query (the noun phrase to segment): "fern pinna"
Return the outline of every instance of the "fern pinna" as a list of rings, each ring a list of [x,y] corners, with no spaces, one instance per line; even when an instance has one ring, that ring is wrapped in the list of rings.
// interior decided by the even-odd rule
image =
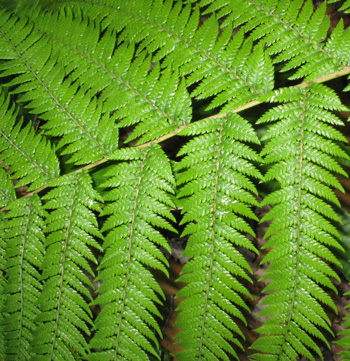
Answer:
[[[257,360],[318,360],[333,342],[342,348],[339,354],[344,361],[350,358],[349,316],[345,314],[343,329],[336,336],[329,317],[338,311],[334,295],[338,293],[337,283],[350,275],[340,267],[350,256],[344,253],[345,243],[337,227],[340,221],[339,201],[333,189],[341,191],[348,171],[340,165],[349,165],[349,152],[338,115],[348,110],[325,82],[350,75],[350,33],[346,25],[349,2],[298,0],[122,0],[37,0],[32,2],[0,0],[0,159],[2,166],[0,173],[0,360],[170,360],[161,342],[162,306],[166,297],[157,277],[161,271],[169,278],[169,263],[164,253],[172,253],[167,238],[176,234],[187,244],[182,255],[189,258],[177,280],[186,284],[178,293],[176,326],[182,330],[175,336],[181,349],[173,358],[179,360],[227,360],[245,357]],[[255,254],[267,268],[260,280],[266,285],[258,299],[265,322],[255,330],[260,336],[246,348],[251,316],[252,284],[257,281],[249,255]],[[270,222],[263,246],[256,240],[261,207],[272,208],[259,221]],[[332,25],[328,14],[339,4],[341,20]]]

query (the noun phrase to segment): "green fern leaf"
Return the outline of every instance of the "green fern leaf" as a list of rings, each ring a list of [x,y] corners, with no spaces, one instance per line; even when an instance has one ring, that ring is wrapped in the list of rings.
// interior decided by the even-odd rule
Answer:
[[[2,169],[0,169],[0,208],[4,207],[9,203],[15,200],[16,196],[13,184],[11,182],[8,178],[7,173]]]
[[[191,118],[190,99],[183,81],[180,81],[178,74],[171,73],[170,69],[163,71],[161,77],[159,66],[145,53],[135,53],[134,46],[125,44],[117,46],[115,32],[111,30],[102,33],[98,26],[91,24],[74,15],[68,6],[60,12],[42,17],[38,12],[38,20],[35,25],[43,36],[48,37],[60,51],[59,60],[73,81],[78,81],[82,87],[93,91],[103,103],[103,111],[113,115],[107,124],[113,124],[111,120],[120,120],[118,127],[127,127],[131,125],[137,126],[125,142],[129,142],[140,137],[138,144],[153,140],[176,129],[180,126],[189,123]],[[81,65],[76,69],[75,62],[71,62],[73,57]],[[57,26],[63,31],[57,32]],[[117,18],[117,23],[122,20]],[[108,130],[105,134],[111,134]]]
[[[233,23],[236,27],[244,25],[244,30],[249,33],[254,41],[260,40],[264,45],[268,47],[267,51],[273,58],[274,63],[284,63],[282,71],[298,69],[290,79],[298,79],[303,78],[310,80],[342,69],[350,64],[349,30],[343,33],[340,24],[334,35],[328,38],[329,19],[325,12],[326,6],[326,1],[314,12],[312,0],[294,0],[282,1],[266,0],[255,2],[241,0],[237,2],[226,0],[208,0],[200,2],[200,6],[207,6],[205,14],[215,13],[218,18],[226,17],[221,26],[227,26]]]
[[[273,67],[267,54],[263,54],[259,51],[252,51],[252,41],[244,42],[242,30],[232,39],[233,29],[231,25],[226,28],[221,36],[217,37],[219,25],[217,19],[213,16],[199,26],[199,12],[197,8],[192,11],[190,6],[182,7],[181,1],[163,0],[144,1],[136,0],[123,1],[107,0],[89,1],[84,3],[84,13],[92,19],[102,21],[102,30],[107,27],[121,33],[119,38],[133,44],[137,44],[138,50],[136,54],[140,56],[144,50],[150,54],[154,55],[153,62],[164,61],[163,66],[167,69],[179,70],[181,76],[186,76],[187,85],[197,84],[191,95],[199,99],[216,96],[209,108],[217,107],[227,103],[224,111],[231,110],[250,101],[255,99],[260,95],[273,88]],[[80,14],[80,5],[73,1],[61,1],[66,5],[64,9],[72,8],[75,14]]]
[[[350,323],[350,314],[348,314],[348,315],[344,317],[344,322],[342,326],[346,328],[337,335],[344,336],[339,340],[334,342],[336,343],[345,349],[345,351],[341,351],[339,354],[343,358],[340,358],[344,361],[348,360],[350,357],[350,327],[349,329]],[[350,295],[350,291],[344,294],[346,295]],[[348,304],[346,308],[350,307]]]
[[[45,130],[46,134],[55,137],[62,137],[57,148],[65,147],[63,154],[74,154],[70,161],[79,164],[85,164],[101,158],[112,152],[114,148],[118,148],[115,127],[108,123],[106,116],[102,114],[102,107],[99,101],[92,97],[91,93],[85,93],[84,89],[79,89],[79,85],[66,76],[66,71],[57,61],[60,50],[51,40],[37,32],[34,24],[25,17],[20,18],[13,14],[1,10],[0,17],[0,59],[7,60],[0,64],[1,76],[11,79],[5,86],[16,88],[11,92],[22,94],[20,98],[33,113],[40,114],[40,118],[48,121],[40,128]],[[113,137],[105,136],[105,127]]]
[[[188,223],[182,235],[190,234],[187,246],[183,255],[192,258],[184,267],[179,280],[189,284],[178,293],[179,297],[187,297],[180,305],[179,310],[183,310],[175,323],[184,330],[177,336],[182,340],[179,344],[187,349],[175,355],[180,360],[193,360],[197,359],[210,360],[229,360],[228,354],[238,356],[229,342],[234,342],[237,346],[242,347],[240,341],[233,337],[233,332],[243,337],[242,332],[230,316],[234,316],[246,322],[240,308],[247,308],[240,294],[249,296],[249,292],[233,275],[238,275],[250,281],[246,271],[251,272],[250,266],[235,247],[240,246],[258,252],[244,234],[254,232],[241,215],[256,218],[251,212],[247,212],[247,203],[257,205],[257,200],[246,191],[257,192],[250,177],[262,177],[252,164],[259,156],[242,141],[259,142],[249,123],[234,113],[225,118],[220,119],[209,119],[205,122],[195,123],[183,131],[182,135],[197,135],[180,150],[179,155],[186,155],[176,166],[177,170],[183,170],[179,174],[178,183],[183,185],[178,197],[185,197],[182,223]],[[234,142],[240,144],[237,149],[231,146]],[[240,163],[246,165],[241,167]]]
[[[159,269],[167,274],[167,260],[160,250],[159,245],[170,251],[169,245],[157,229],[161,228],[177,232],[169,223],[168,220],[176,221],[170,210],[174,205],[168,193],[173,193],[175,183],[169,161],[158,145],[142,149],[123,149],[113,154],[111,158],[122,162],[110,167],[106,173],[107,181],[101,185],[106,190],[105,199],[107,203],[101,216],[108,216],[102,230],[108,232],[104,245],[105,255],[99,267],[99,274],[97,278],[100,282],[99,295],[94,302],[102,305],[102,309],[96,320],[96,332],[90,344],[96,351],[90,355],[89,360],[149,360],[151,355],[158,359],[159,355],[155,350],[158,346],[157,334],[162,335],[154,316],[161,317],[154,303],[160,303],[159,296],[165,297],[149,269]]]
[[[10,98],[5,96],[3,88],[1,89],[0,100],[0,160],[4,161],[4,165],[10,165],[8,173],[12,179],[20,179],[16,186],[18,187],[31,184],[29,190],[38,188],[59,175],[59,168],[57,158],[48,141],[35,133],[31,123],[23,127],[23,119],[16,123],[18,112],[15,107],[10,105]]]
[[[38,302],[39,296],[42,290],[41,277],[38,271],[43,259],[44,247],[44,234],[43,232],[45,212],[41,209],[41,203],[37,195],[18,200],[9,204],[7,207],[8,212],[5,217],[4,231],[4,237],[6,257],[6,262],[4,267],[6,282],[3,292],[4,296],[4,308],[6,312],[3,323],[4,330],[3,330],[6,341],[6,355],[4,359],[9,360],[28,360],[33,356],[30,351],[33,332],[36,328],[35,320],[40,312]]]
[[[339,278],[332,268],[325,263],[323,259],[327,259],[339,264],[328,247],[342,248],[339,243],[340,235],[336,229],[325,217],[331,218],[339,222],[339,218],[329,204],[319,197],[330,199],[324,191],[322,195],[307,185],[310,178],[327,187],[342,187],[331,172],[335,170],[342,174],[344,173],[334,158],[334,154],[342,157],[349,158],[332,140],[338,138],[336,134],[321,132],[327,123],[334,122],[326,116],[322,118],[329,108],[324,102],[324,96],[334,100],[328,102],[333,109],[343,109],[340,101],[331,90],[320,84],[311,84],[305,89],[297,88],[281,89],[266,98],[270,101],[288,102],[278,107],[278,116],[275,108],[264,114],[260,123],[276,121],[268,130],[264,136],[268,141],[262,153],[265,163],[272,164],[266,175],[266,179],[277,179],[282,187],[265,198],[263,204],[275,204],[274,208],[261,220],[273,220],[264,238],[271,236],[264,248],[272,248],[264,259],[263,263],[272,262],[263,279],[271,279],[270,283],[265,287],[264,292],[274,292],[266,296],[264,303],[268,305],[260,314],[272,316],[257,331],[269,336],[258,339],[251,347],[263,353],[252,356],[255,360],[269,360],[272,356],[276,359],[294,359],[298,356],[303,356],[310,360],[315,360],[310,350],[322,356],[321,351],[311,336],[319,338],[328,344],[318,327],[330,332],[328,317],[320,305],[321,302],[332,307],[336,313],[337,309],[329,295],[319,285],[325,286],[337,292],[329,277]],[[323,110],[316,120],[313,115],[318,109]],[[315,140],[315,135],[323,140],[318,144]],[[315,132],[315,121],[321,130]],[[286,149],[282,158],[281,149]]]
[[[52,210],[47,219],[45,232],[49,234],[45,243],[46,250],[42,264],[44,286],[39,299],[41,311],[36,320],[38,326],[34,337],[32,351],[35,360],[72,360],[79,356],[85,358],[89,352],[85,336],[91,334],[89,329],[92,324],[92,314],[87,302],[91,297],[86,285],[95,289],[88,275],[94,276],[89,262],[96,263],[96,259],[89,247],[101,248],[93,237],[101,237],[97,227],[97,221],[92,210],[100,210],[94,203],[94,199],[99,198],[91,186],[91,180],[88,174],[84,174],[63,176],[51,184],[52,190],[42,198],[47,201],[44,208]]]

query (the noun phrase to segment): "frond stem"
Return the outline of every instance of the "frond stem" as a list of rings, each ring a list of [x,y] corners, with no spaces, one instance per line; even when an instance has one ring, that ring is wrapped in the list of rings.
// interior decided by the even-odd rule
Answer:
[[[329,74],[323,76],[318,78],[295,85],[295,87],[299,87],[304,88],[308,87],[312,83],[323,83],[350,74],[350,65],[336,72]],[[214,119],[225,118],[229,114],[234,113],[238,113],[245,110],[249,109],[264,103],[263,101],[254,100],[227,113],[222,113],[214,115],[198,120],[198,122],[204,121],[208,119]],[[186,125],[182,125],[173,131],[166,134],[154,140],[144,143],[140,145],[135,146],[141,149],[149,146],[152,144],[158,144],[179,134],[181,131],[190,126],[191,123]],[[67,174],[81,173],[85,171],[95,167],[108,161],[108,156],[101,159],[76,170]],[[39,192],[47,188],[50,183],[47,183],[41,187],[31,192],[27,193],[24,197],[27,197]],[[50,180],[50,182],[55,180],[57,178]]]

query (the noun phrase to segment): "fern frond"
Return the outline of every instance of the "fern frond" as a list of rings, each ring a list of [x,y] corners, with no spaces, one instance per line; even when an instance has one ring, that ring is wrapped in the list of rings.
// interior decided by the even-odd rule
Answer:
[[[14,187],[11,181],[8,179],[7,172],[4,171],[4,169],[0,168],[0,208],[4,207],[9,203],[15,200],[16,198]]]
[[[88,275],[94,276],[89,262],[97,263],[91,247],[101,249],[94,237],[101,237],[97,227],[97,221],[92,210],[99,211],[94,200],[100,198],[92,188],[90,176],[86,173],[81,174],[74,174],[61,177],[50,185],[53,189],[42,198],[47,201],[43,208],[51,210],[46,222],[45,231],[48,235],[45,242],[45,255],[41,266],[43,274],[44,285],[39,300],[41,311],[36,320],[38,326],[34,336],[32,352],[35,356],[35,360],[55,360],[59,361],[74,360],[76,356],[85,358],[89,352],[86,337],[90,332],[92,314],[87,301],[92,299],[87,286],[95,289]]]
[[[350,158],[333,140],[340,138],[340,133],[323,131],[332,120],[325,116],[329,109],[343,109],[341,102],[334,92],[322,84],[311,84],[306,88],[293,88],[281,89],[266,97],[267,102],[288,102],[270,110],[261,117],[260,123],[275,122],[267,131],[263,137],[268,142],[261,154],[270,167],[266,174],[266,179],[276,179],[280,184],[281,189],[274,192],[264,199],[261,205],[272,204],[276,206],[260,221],[273,220],[264,238],[270,237],[264,248],[272,248],[262,262],[271,262],[263,279],[271,279],[270,283],[265,287],[264,292],[270,292],[262,303],[269,306],[259,314],[272,316],[257,331],[266,335],[253,343],[251,347],[263,353],[252,356],[255,360],[286,359],[294,359],[299,355],[315,361],[314,353],[323,356],[313,337],[319,338],[327,345],[329,344],[322,332],[327,331],[332,334],[328,317],[321,307],[321,302],[337,311],[333,301],[320,285],[327,287],[337,292],[329,277],[339,278],[332,268],[325,263],[324,258],[340,265],[328,247],[342,248],[339,243],[340,235],[329,219],[341,221],[327,201],[328,196],[317,191],[317,187],[309,186],[308,180],[312,179],[326,187],[335,187],[342,188],[339,182],[332,174],[333,170],[343,173],[334,157]],[[322,140],[315,142],[315,135]],[[321,111],[317,117],[313,116],[319,110]]]
[[[177,73],[172,73],[169,69],[160,73],[160,68],[146,52],[140,53],[135,53],[134,45],[123,44],[118,46],[114,30],[109,30],[102,33],[99,25],[92,24],[78,16],[74,16],[71,8],[67,7],[60,12],[44,16],[38,15],[35,25],[45,37],[49,37],[52,41],[55,48],[59,49],[59,60],[73,81],[79,81],[81,87],[92,90],[103,103],[103,111],[107,114],[113,113],[111,120],[120,120],[118,127],[126,127],[136,124],[136,128],[126,140],[127,143],[139,137],[138,144],[153,140],[174,130],[178,127],[190,122],[191,116],[190,99],[184,83],[179,77]],[[116,18],[114,21],[119,23],[122,19]],[[76,61],[80,66],[76,69]]]
[[[54,46],[51,40],[36,31],[34,23],[24,16],[20,18],[13,14],[0,10],[0,59],[5,60],[0,64],[1,77],[10,77],[6,86],[11,88],[13,93],[21,94],[20,101],[25,103],[32,113],[40,114],[40,118],[48,122],[41,127],[48,136],[61,137],[57,149],[64,148],[62,154],[73,154],[69,160],[77,164],[86,164],[102,158],[118,147],[115,125],[107,120],[108,115],[102,113],[102,107],[100,103],[91,93],[87,93],[69,78],[65,70],[58,61],[60,48]]]
[[[349,13],[350,11],[350,0],[345,0],[341,7],[337,10],[340,11],[344,11],[345,13]],[[339,2],[339,0],[330,0],[327,2],[332,3]]]
[[[0,160],[4,162],[3,165],[10,166],[8,173],[12,179],[20,179],[16,186],[18,187],[30,184],[29,190],[35,189],[45,184],[51,179],[56,178],[59,174],[59,169],[58,160],[55,153],[50,144],[46,139],[35,133],[30,121],[24,126],[22,118],[17,122],[18,111],[14,105],[10,105],[10,97],[5,95],[4,89],[1,89],[0,100]],[[4,187],[7,184],[3,183]]]
[[[40,312],[38,301],[42,289],[41,276],[38,270],[42,263],[44,250],[44,235],[43,230],[45,213],[42,208],[41,203],[37,195],[26,198],[23,198],[11,203],[6,207],[8,212],[5,216],[4,226],[4,247],[6,254],[6,261],[4,269],[6,282],[3,292],[4,296],[4,309],[6,312],[3,323],[6,343],[6,355],[4,359],[9,360],[28,360],[33,356],[30,351],[31,343],[33,337],[33,333],[36,328],[35,320]]]
[[[272,89],[274,80],[272,63],[267,55],[259,50],[252,52],[252,41],[245,42],[242,30],[232,38],[233,27],[229,25],[219,37],[219,21],[213,16],[200,25],[200,18],[198,8],[191,10],[190,6],[183,7],[181,1],[164,0],[131,0],[125,1],[117,0],[84,1],[84,14],[102,23],[102,30],[108,26],[107,36],[113,36],[111,29],[121,33],[119,39],[137,45],[137,56],[144,52],[154,55],[152,61],[157,63],[162,61],[162,67],[179,70],[182,77],[186,76],[187,86],[197,84],[191,95],[199,99],[215,97],[209,108],[217,107],[226,104],[225,111],[231,110],[252,100]],[[62,1],[66,12],[71,7],[75,14],[80,14],[80,4],[75,1]]]
[[[150,355],[160,358],[154,348],[159,346],[157,334],[161,337],[161,331],[154,316],[162,317],[154,304],[160,303],[159,296],[164,297],[163,292],[153,276],[150,269],[159,269],[167,274],[167,260],[158,247],[161,246],[170,251],[169,245],[158,229],[166,229],[176,232],[167,220],[176,221],[169,209],[175,207],[168,193],[173,193],[175,183],[169,161],[158,144],[142,149],[121,149],[110,157],[121,162],[109,168],[106,174],[107,181],[101,186],[106,189],[104,198],[107,203],[101,215],[108,216],[102,230],[108,232],[104,244],[105,253],[99,268],[98,282],[100,280],[99,295],[94,302],[103,306],[96,320],[96,332],[89,346],[97,350],[88,359],[97,361],[112,360],[149,360]]]
[[[238,247],[242,247],[257,252],[253,244],[243,234],[254,234],[253,230],[243,217],[258,220],[248,206],[259,204],[253,194],[257,192],[251,177],[262,178],[252,163],[260,158],[245,142],[260,143],[249,123],[237,114],[232,114],[223,119],[210,119],[206,121],[195,123],[181,133],[182,135],[197,135],[180,150],[179,155],[186,155],[177,166],[177,170],[183,170],[179,173],[178,182],[182,186],[178,197],[183,198],[184,212],[182,223],[188,223],[182,235],[190,234],[186,248],[182,255],[192,258],[184,267],[178,280],[189,283],[177,295],[187,297],[179,306],[180,313],[176,322],[177,326],[183,329],[178,336],[182,340],[179,344],[187,349],[175,355],[180,360],[229,360],[228,354],[238,357],[230,342],[242,347],[238,337],[244,337],[237,324],[230,318],[234,316],[246,323],[242,310],[247,308],[242,295],[249,296],[248,290],[237,280],[237,276],[252,282],[247,274],[251,269]]]
[[[344,337],[339,340],[334,342],[346,350],[339,353],[339,355],[341,355],[343,361],[349,360],[350,358],[350,314],[348,314],[348,315],[344,317],[344,322],[342,326],[346,328],[337,335],[344,336]],[[350,291],[344,294],[346,295],[350,295]],[[346,306],[347,310],[350,306],[349,304]]]
[[[276,1],[272,0],[252,1],[241,0],[233,2],[228,0],[209,0],[200,2],[201,6],[209,5],[204,13],[209,14],[215,12],[218,18],[226,17],[221,27],[234,23],[235,27],[244,25],[244,29],[254,41],[260,40],[264,46],[268,47],[267,51],[273,58],[274,63],[283,63],[284,65],[281,71],[298,70],[289,78],[310,80],[342,69],[350,64],[350,48],[349,44],[350,36],[350,31],[343,32],[344,28],[341,21],[331,36],[327,34],[330,23],[326,11],[326,1],[314,12],[312,0],[300,0]]]

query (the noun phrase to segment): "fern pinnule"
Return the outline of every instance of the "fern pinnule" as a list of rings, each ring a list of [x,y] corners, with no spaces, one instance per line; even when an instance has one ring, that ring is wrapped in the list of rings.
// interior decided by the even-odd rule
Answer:
[[[155,305],[161,302],[159,296],[164,297],[163,292],[151,273],[151,269],[159,269],[167,274],[167,261],[159,246],[171,251],[169,245],[158,229],[166,229],[176,232],[168,220],[176,221],[169,209],[175,207],[169,195],[173,190],[175,183],[169,161],[158,144],[145,148],[122,149],[112,154],[111,159],[120,161],[115,165],[110,166],[105,175],[108,179],[100,186],[104,189],[106,205],[101,216],[108,216],[101,231],[107,232],[104,244],[105,253],[100,265],[97,279],[100,283],[99,296],[94,302],[103,306],[96,320],[96,332],[89,346],[97,350],[91,354],[89,360],[103,361],[108,360],[149,360],[151,355],[157,358],[158,338],[162,335],[155,316],[162,317]]]
[[[243,216],[257,220],[249,205],[259,205],[253,194],[257,192],[251,177],[261,178],[260,174],[253,164],[260,158],[245,142],[259,143],[251,125],[237,114],[232,114],[222,119],[211,119],[193,124],[184,130],[182,134],[196,136],[180,149],[179,155],[185,155],[176,167],[179,172],[178,183],[182,185],[179,194],[184,206],[182,223],[187,223],[182,236],[190,235],[186,248],[182,255],[192,258],[183,268],[179,281],[188,282],[187,286],[178,292],[178,297],[186,297],[177,309],[181,310],[176,323],[182,330],[178,336],[182,340],[178,343],[187,349],[175,355],[180,360],[229,360],[228,354],[238,357],[230,342],[242,347],[238,337],[244,337],[237,324],[230,316],[234,316],[246,323],[241,309],[248,309],[241,295],[250,296],[249,292],[236,277],[251,281],[249,274],[251,268],[237,247],[242,247],[257,252],[254,246],[244,233],[255,234]],[[237,144],[237,148],[231,146]]]
[[[30,197],[18,199],[7,206],[7,212],[3,225],[2,224],[4,239],[3,238],[6,261],[4,267],[6,283],[3,291],[5,316],[2,325],[4,327],[3,332],[5,338],[6,352],[5,360],[29,360],[32,356],[30,351],[33,333],[36,328],[36,318],[40,312],[38,299],[42,289],[41,276],[39,272],[39,268],[43,260],[44,248],[44,232],[43,234],[45,212],[42,208],[40,199],[36,194]]]
[[[275,205],[273,209],[265,215],[261,221],[273,220],[264,237],[269,239],[263,248],[272,248],[262,261],[271,263],[262,279],[272,280],[263,291],[269,293],[261,304],[269,306],[259,314],[271,316],[257,331],[266,335],[253,343],[252,348],[262,352],[252,357],[257,360],[268,360],[274,357],[281,360],[294,359],[299,355],[315,361],[314,353],[322,357],[322,352],[313,338],[318,338],[329,346],[324,331],[333,334],[329,326],[330,322],[320,303],[326,304],[337,312],[335,304],[322,287],[326,287],[338,293],[330,278],[340,279],[338,275],[324,260],[340,265],[329,247],[343,248],[339,242],[341,236],[335,227],[330,223],[330,219],[339,222],[339,217],[327,201],[333,199],[325,192],[319,192],[318,184],[323,184],[324,188],[330,187],[343,188],[332,171],[346,175],[334,158],[350,158],[333,140],[344,139],[340,132],[326,125],[335,119],[326,115],[329,109],[340,110],[344,108],[334,92],[323,85],[311,84],[305,88],[293,88],[281,89],[266,97],[268,101],[286,103],[271,109],[262,116],[259,123],[278,121],[269,127],[262,139],[268,141],[261,154],[265,162],[270,165],[265,177],[268,180],[276,179],[280,184],[280,189],[267,196],[262,203]],[[316,181],[316,187],[312,186],[311,180]],[[321,138],[320,142],[315,142],[315,137]],[[319,116],[315,116],[319,109]]]
[[[5,170],[1,168],[0,171],[0,208],[4,207],[9,203],[15,200],[16,198],[15,190],[13,185],[8,176],[7,172],[5,172]]]
[[[93,300],[87,287],[95,288],[87,274],[94,275],[90,262],[97,263],[90,247],[101,249],[95,238],[102,237],[97,228],[97,221],[92,210],[99,211],[95,201],[100,198],[92,188],[90,176],[86,173],[62,176],[50,185],[53,189],[42,198],[46,201],[44,208],[51,210],[46,222],[45,231],[48,235],[45,242],[46,250],[42,264],[43,279],[44,285],[39,300],[41,312],[36,319],[38,326],[34,337],[32,351],[36,360],[52,360],[60,361],[73,360],[76,356],[86,358],[89,351],[86,336],[90,334],[92,314],[87,301]]]
[[[13,14],[0,10],[0,59],[5,61],[0,64],[1,77],[7,77],[6,86],[10,88],[12,92],[21,94],[20,98],[33,113],[40,114],[40,119],[48,121],[40,127],[47,135],[61,138],[57,148],[63,148],[63,154],[73,154],[69,160],[77,164],[85,164],[102,158],[111,153],[118,143],[116,140],[105,135],[106,117],[103,117],[101,105],[91,93],[87,93],[69,78],[58,60],[60,48],[54,46],[52,40],[36,31],[35,24],[25,17],[20,18]],[[113,133],[111,126],[108,133]]]

